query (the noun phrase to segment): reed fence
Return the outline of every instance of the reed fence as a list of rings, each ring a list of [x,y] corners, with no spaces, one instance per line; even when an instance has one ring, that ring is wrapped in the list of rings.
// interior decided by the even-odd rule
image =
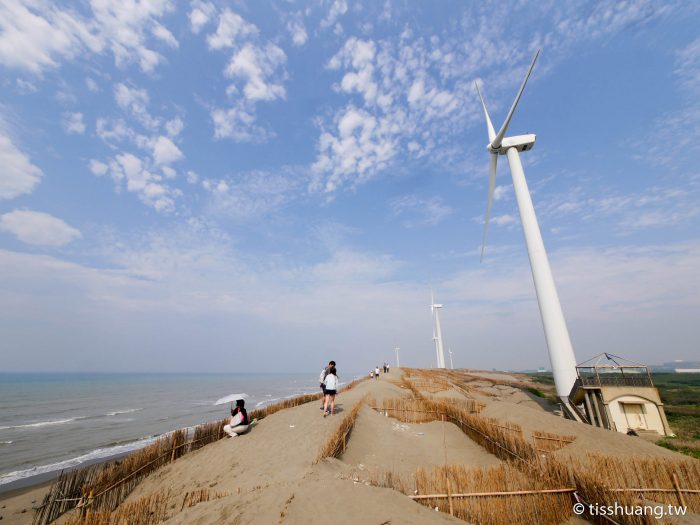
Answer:
[[[525,440],[519,425],[482,417],[459,408],[456,403],[427,399],[418,392],[411,398],[384,401],[383,406],[373,408],[402,421],[418,423],[440,419],[443,415],[475,441],[505,461],[503,465],[486,469],[469,469],[460,465],[446,465],[429,470],[419,469],[415,476],[415,488],[411,487],[410,480],[390,472],[375,473],[371,483],[401,491],[420,503],[454,515],[472,523],[501,525],[507,523],[561,523],[571,517],[573,502],[578,501],[609,507],[618,504],[629,508],[652,504],[666,504],[686,507],[688,512],[700,513],[700,462],[689,459],[679,460],[633,456],[613,457],[600,454],[589,454],[583,459],[570,455],[551,455],[576,440],[574,435],[561,435],[539,431],[533,433],[532,443]],[[628,516],[615,521],[606,516],[586,516],[594,522],[649,525],[659,521],[653,514]]]
[[[322,448],[315,462],[316,463],[326,458],[331,457],[339,458],[345,452],[350,434],[353,428],[360,409],[367,401],[367,397],[365,396],[356,403],[348,414],[344,416],[338,428],[328,440]]]
[[[51,487],[40,506],[35,509],[33,525],[44,525],[53,521],[68,511],[77,507],[79,511],[77,523],[94,523],[99,525],[102,513],[110,513],[119,506],[140,482],[151,473],[164,465],[174,461],[183,455],[194,451],[220,439],[224,436],[223,427],[228,422],[228,418],[199,425],[194,428],[194,435],[190,441],[187,429],[172,432],[158,439],[153,443],[128,455],[121,459],[61,473]],[[298,396],[249,412],[249,419],[262,419],[281,410],[321,399],[321,393]],[[343,391],[351,390],[365,379],[361,378],[344,386]]]

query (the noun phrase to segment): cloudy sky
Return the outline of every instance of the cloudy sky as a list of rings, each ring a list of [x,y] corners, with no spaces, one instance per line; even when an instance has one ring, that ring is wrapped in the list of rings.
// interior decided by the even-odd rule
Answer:
[[[454,351],[454,366],[509,369],[549,366],[546,348],[507,162],[500,163],[488,248],[482,264],[479,257],[487,188],[487,134],[473,82],[480,81],[495,125],[499,127],[536,49],[542,54],[510,128],[512,134],[537,133],[537,146],[522,157],[578,361],[606,351],[649,363],[697,358],[700,333],[700,174],[698,167],[700,116],[700,7],[693,2],[619,1],[482,2],[280,1],[273,2],[134,0],[2,0],[0,8],[0,371],[314,371],[331,357],[345,370],[358,372],[394,358],[393,347],[400,346],[402,365],[433,365],[430,288],[442,304],[444,343]]]

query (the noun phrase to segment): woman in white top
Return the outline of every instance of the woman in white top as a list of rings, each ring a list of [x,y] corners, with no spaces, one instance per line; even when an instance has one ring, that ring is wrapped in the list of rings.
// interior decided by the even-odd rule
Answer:
[[[325,390],[325,397],[323,413],[324,418],[328,413],[328,406],[330,401],[330,414],[334,415],[334,400],[338,389],[339,383],[335,366],[331,366],[324,380]]]

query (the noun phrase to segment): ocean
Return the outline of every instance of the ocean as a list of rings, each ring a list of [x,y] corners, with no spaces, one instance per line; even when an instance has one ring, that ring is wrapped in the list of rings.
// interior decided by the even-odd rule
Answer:
[[[319,392],[317,373],[305,374],[56,374],[0,373],[0,492],[25,485],[67,468],[72,468],[129,452],[146,445],[164,433],[227,417],[229,405],[213,406],[216,400],[230,394],[247,393],[246,408],[252,410],[299,394]]]

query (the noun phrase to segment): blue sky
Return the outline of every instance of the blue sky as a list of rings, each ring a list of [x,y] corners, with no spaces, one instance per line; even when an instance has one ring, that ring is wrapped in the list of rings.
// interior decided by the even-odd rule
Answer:
[[[438,2],[177,2],[4,0],[0,6],[0,322],[2,370],[153,371],[305,371],[334,357],[345,371],[360,372],[393,357],[398,344],[404,365],[430,366],[434,358],[429,300],[431,286],[442,304],[444,345],[453,349],[456,367],[516,369],[549,365],[508,165],[500,162],[487,256],[479,262],[487,183],[486,129],[473,82],[480,81],[495,125],[499,127],[536,49],[542,52],[509,131],[537,133],[536,147],[522,157],[578,362],[604,351],[651,363],[696,358],[700,312],[700,174],[697,170],[700,80],[699,8],[690,2]]]

